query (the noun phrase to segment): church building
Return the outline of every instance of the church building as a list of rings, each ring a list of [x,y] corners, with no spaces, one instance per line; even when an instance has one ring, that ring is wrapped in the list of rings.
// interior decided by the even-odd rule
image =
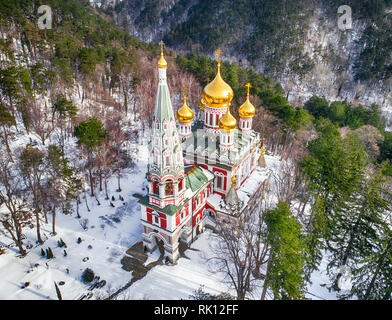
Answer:
[[[151,154],[147,172],[148,194],[139,200],[141,207],[141,220],[143,228],[143,244],[150,252],[159,247],[170,261],[174,262],[178,259],[180,241],[189,246],[208,225],[214,226],[217,216],[226,220],[240,218],[255,206],[260,198],[268,181],[268,172],[265,168],[264,151],[264,140],[252,128],[252,120],[256,111],[249,99],[250,84],[246,84],[248,90],[246,100],[239,108],[239,124],[230,111],[231,102],[234,96],[232,88],[224,81],[221,75],[220,49],[218,52],[218,65],[216,77],[202,90],[200,106],[197,116],[187,103],[185,89],[183,104],[178,110],[175,117],[172,105],[166,75],[167,63],[163,54],[163,44],[161,41],[161,54],[158,64],[158,72],[159,80],[151,131]]]

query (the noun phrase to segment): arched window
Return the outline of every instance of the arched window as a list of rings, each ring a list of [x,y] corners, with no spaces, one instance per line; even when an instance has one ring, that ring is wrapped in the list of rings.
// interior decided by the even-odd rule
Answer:
[[[222,189],[223,187],[223,177],[219,175],[217,175],[216,180],[217,178],[216,183],[217,181],[216,185],[218,189]]]
[[[154,164],[158,164],[158,157],[157,153],[153,151],[153,162]]]
[[[166,195],[170,196],[174,194],[174,192],[173,183],[170,181],[169,180],[166,184],[165,189],[165,195]]]
[[[152,193],[158,195],[159,195],[159,188],[158,183],[157,181],[153,181],[152,186]]]
[[[163,139],[163,143],[164,147],[167,147],[169,144],[169,140],[166,134],[165,136],[164,134]]]

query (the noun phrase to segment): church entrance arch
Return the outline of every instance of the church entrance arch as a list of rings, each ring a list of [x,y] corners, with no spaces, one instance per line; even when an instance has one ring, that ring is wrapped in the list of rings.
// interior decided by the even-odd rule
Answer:
[[[178,239],[178,247],[180,255],[180,256],[184,256],[183,255],[185,251],[189,246],[188,241],[188,234],[186,227],[184,226],[181,230]]]
[[[155,250],[157,247],[161,255],[163,255],[165,251],[164,244],[165,246],[165,242],[161,235],[158,233],[153,233],[151,236],[152,241],[153,243],[153,247],[152,251],[156,251]]]

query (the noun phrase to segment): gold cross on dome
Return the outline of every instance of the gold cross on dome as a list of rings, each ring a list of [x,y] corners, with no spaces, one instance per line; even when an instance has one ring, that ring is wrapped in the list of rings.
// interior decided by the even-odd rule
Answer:
[[[161,54],[163,54],[163,47],[164,43],[161,39],[160,43],[161,49]]]
[[[185,101],[187,90],[188,88],[184,85],[183,87],[184,95],[184,99]]]
[[[223,53],[223,52],[219,47],[216,52],[218,56],[218,63],[222,62],[221,61],[221,53]]]
[[[252,87],[250,83],[249,82],[244,85],[247,87],[247,96],[249,97],[250,88]]]

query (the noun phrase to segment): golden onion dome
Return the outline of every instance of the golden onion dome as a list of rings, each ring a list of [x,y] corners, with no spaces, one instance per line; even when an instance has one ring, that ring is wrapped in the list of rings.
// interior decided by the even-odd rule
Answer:
[[[226,131],[230,131],[235,129],[237,124],[237,120],[232,115],[230,112],[230,104],[227,108],[227,112],[220,118],[218,124],[220,129]]]
[[[236,177],[234,174],[231,179],[232,185],[235,185],[236,181]]]
[[[182,123],[187,123],[192,121],[193,119],[193,112],[188,106],[186,102],[186,87],[184,87],[184,102],[182,106],[177,112],[177,119]]]
[[[161,52],[160,59],[158,61],[158,68],[167,68],[167,63],[163,55],[163,43],[162,39],[160,43],[161,47]]]
[[[254,105],[250,102],[249,97],[249,90],[251,86],[250,83],[248,83],[246,84],[247,88],[247,96],[246,100],[239,108],[239,114],[241,118],[252,118],[255,114],[256,109],[255,109]]]
[[[220,72],[220,53],[223,51],[218,50],[218,70],[216,75],[214,79],[204,87],[202,94],[204,100],[208,106],[213,107],[220,108],[227,107],[234,97],[234,93],[232,89],[223,79]]]

